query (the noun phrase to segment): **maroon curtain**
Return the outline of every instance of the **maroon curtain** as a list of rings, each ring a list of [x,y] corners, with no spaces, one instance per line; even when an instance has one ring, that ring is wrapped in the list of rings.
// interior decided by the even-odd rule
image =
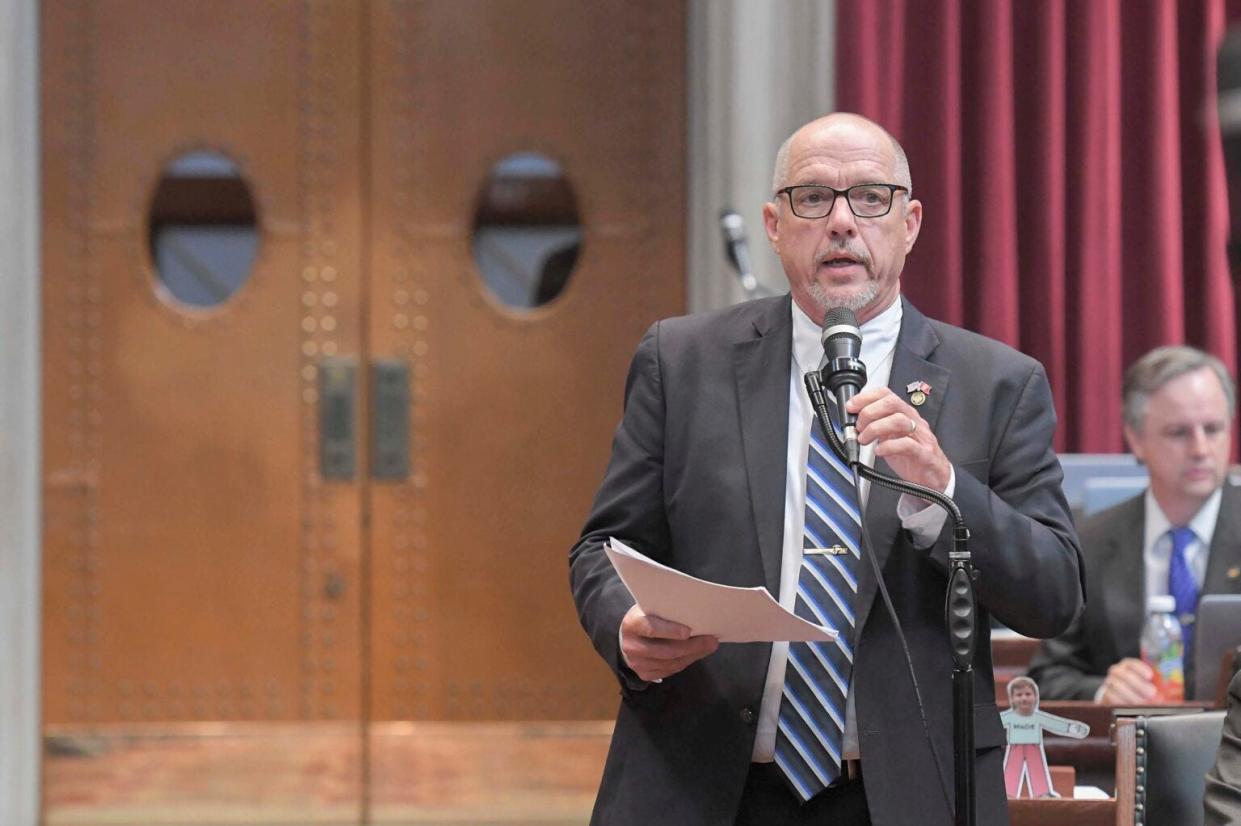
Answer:
[[[1063,452],[1122,451],[1120,388],[1124,368],[1147,349],[1166,343],[1191,343],[1217,355],[1236,371],[1235,301],[1227,263],[1227,192],[1215,105],[1215,52],[1224,29],[1225,0],[1028,0],[838,0],[837,108],[862,113],[888,127],[908,150],[916,195],[924,204],[923,232],[906,266],[902,289],[928,315],[982,332],[1034,355],[1047,366],[1061,420],[1056,447]]]

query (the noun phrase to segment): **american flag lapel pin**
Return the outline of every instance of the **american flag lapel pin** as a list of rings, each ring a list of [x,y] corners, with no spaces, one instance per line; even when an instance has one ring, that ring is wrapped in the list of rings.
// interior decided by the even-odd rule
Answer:
[[[906,393],[908,394],[910,403],[916,407],[924,404],[932,390],[932,387],[924,381],[918,380],[909,383],[906,387]]]

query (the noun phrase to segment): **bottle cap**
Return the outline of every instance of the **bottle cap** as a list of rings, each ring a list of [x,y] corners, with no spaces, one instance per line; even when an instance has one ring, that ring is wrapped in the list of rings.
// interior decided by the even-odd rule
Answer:
[[[1173,613],[1176,609],[1175,598],[1170,595],[1154,595],[1149,598],[1148,605],[1148,613]]]

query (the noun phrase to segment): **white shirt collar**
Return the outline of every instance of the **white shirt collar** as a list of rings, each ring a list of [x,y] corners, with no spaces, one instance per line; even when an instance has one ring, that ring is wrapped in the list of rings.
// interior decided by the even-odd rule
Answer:
[[[893,351],[900,330],[903,313],[903,305],[899,296],[888,308],[859,327],[862,339],[861,360],[869,368],[885,363]],[[792,301],[793,343],[793,354],[802,373],[817,368],[824,355],[821,339],[822,327],[802,310],[796,301]]]
[[[1197,540],[1205,546],[1210,546],[1222,499],[1222,487],[1216,489],[1194,516],[1190,519],[1188,526],[1193,530]],[[1145,494],[1145,532],[1146,544],[1149,548],[1161,539],[1173,526],[1160,507],[1149,487]]]
[[[1147,596],[1168,594],[1168,579],[1172,549],[1172,543],[1168,531],[1173,527],[1148,488],[1145,497],[1145,519],[1143,543],[1143,552]],[[1188,523],[1195,536],[1185,549],[1185,560],[1198,586],[1203,587],[1209,562],[1209,552],[1222,499],[1222,488],[1215,491]]]

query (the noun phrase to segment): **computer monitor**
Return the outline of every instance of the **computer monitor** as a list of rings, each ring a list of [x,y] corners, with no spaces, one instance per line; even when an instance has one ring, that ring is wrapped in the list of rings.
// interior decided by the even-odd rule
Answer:
[[[1194,668],[1194,681],[1192,698],[1198,700],[1212,700],[1216,696],[1221,660],[1224,653],[1241,645],[1241,594],[1207,594],[1200,599],[1195,620],[1193,660]]]

